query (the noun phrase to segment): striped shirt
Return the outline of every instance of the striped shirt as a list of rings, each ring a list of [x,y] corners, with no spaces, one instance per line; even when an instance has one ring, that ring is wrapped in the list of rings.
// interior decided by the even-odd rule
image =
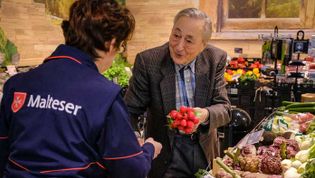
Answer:
[[[195,61],[197,60],[193,60],[190,64],[186,65],[175,65],[176,77],[176,109],[179,109],[179,107],[184,105],[185,106],[194,107],[195,103],[194,104],[195,88]],[[182,73],[181,75],[181,71],[183,71]]]

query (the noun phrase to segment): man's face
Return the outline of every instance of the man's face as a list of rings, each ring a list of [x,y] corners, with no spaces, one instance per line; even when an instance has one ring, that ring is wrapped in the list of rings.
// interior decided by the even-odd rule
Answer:
[[[170,54],[175,64],[184,64],[184,65],[188,64],[195,59],[198,54],[204,49],[205,45],[203,41],[203,31],[204,21],[202,20],[192,18],[183,16],[185,17],[180,17],[174,25],[171,34],[169,38],[169,44]]]

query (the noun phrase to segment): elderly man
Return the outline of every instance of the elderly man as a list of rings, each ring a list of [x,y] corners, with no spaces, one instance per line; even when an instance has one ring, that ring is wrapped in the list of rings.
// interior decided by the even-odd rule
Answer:
[[[153,163],[151,172],[149,177],[159,178],[164,177],[194,177],[194,174],[200,169],[205,169],[214,158],[218,156],[219,150],[216,127],[217,128],[226,124],[230,121],[230,105],[225,87],[224,74],[226,59],[226,52],[207,44],[207,42],[211,35],[211,22],[209,17],[203,12],[194,8],[189,8],[181,11],[175,17],[171,34],[167,43],[161,46],[139,53],[136,57],[133,72],[133,76],[130,81],[130,85],[125,96],[125,99],[131,118],[132,125],[136,125],[138,116],[147,111],[146,137],[152,137],[163,144],[163,148],[161,153]],[[195,111],[200,112],[199,123],[192,134],[187,135],[168,128],[166,115],[173,109],[179,109],[180,106],[186,106],[193,107]]]

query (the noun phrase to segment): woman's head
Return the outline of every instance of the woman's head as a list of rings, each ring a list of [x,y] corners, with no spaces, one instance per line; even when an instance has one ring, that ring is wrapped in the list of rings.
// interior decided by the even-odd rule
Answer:
[[[114,42],[113,46],[117,51],[123,43],[124,45],[128,39],[130,39],[135,27],[135,21],[133,16],[128,9],[121,6],[114,0],[76,0],[70,9],[69,21],[63,21],[62,26],[64,32],[65,40],[66,44],[80,49],[91,55],[94,59],[99,58],[99,52],[97,51],[108,52],[109,51],[111,42]]]

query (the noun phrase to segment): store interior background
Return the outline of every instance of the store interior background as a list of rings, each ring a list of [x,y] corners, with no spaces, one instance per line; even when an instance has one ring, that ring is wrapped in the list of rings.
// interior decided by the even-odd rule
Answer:
[[[291,7],[285,9],[277,12],[280,15],[285,15],[293,11],[298,12],[295,18],[269,19],[265,18],[253,19],[227,19],[227,12],[228,2],[239,2],[240,8],[245,0],[152,0],[119,0],[119,2],[124,4],[131,10],[135,17],[136,21],[136,28],[132,40],[128,42],[127,47],[126,58],[129,63],[133,64],[137,53],[144,50],[161,45],[168,41],[173,23],[173,18],[179,10],[190,7],[194,7],[199,8],[209,14],[212,20],[212,26],[213,32],[212,37],[209,43],[220,48],[225,50],[231,58],[241,56],[248,58],[262,58],[262,46],[264,42],[260,37],[265,37],[274,33],[274,27],[277,25],[279,29],[279,35],[291,35],[292,38],[296,38],[297,31],[302,29],[305,33],[305,39],[309,39],[313,35],[315,35],[315,0],[281,0],[281,2],[293,2],[299,4],[297,11]],[[60,26],[60,22],[67,17],[69,7],[75,0],[0,0],[0,25],[8,39],[16,45],[19,55],[19,60],[16,65],[21,67],[26,66],[35,66],[41,63],[60,44],[64,42],[62,31]],[[251,126],[255,125],[263,117],[267,115],[264,109],[268,103],[267,98],[265,101],[255,102],[253,100],[256,88],[253,87],[249,90],[245,89],[243,94],[240,89],[237,95],[229,95],[231,102],[246,110],[255,121]],[[267,6],[267,2],[280,2],[276,0],[251,0],[245,2],[258,2]],[[245,127],[241,128],[239,138],[249,131]],[[236,53],[235,48],[242,49],[242,54]],[[282,92],[291,92],[286,89]],[[240,9],[240,14],[242,13],[242,9]]]
[[[161,0],[157,1],[153,0],[123,0],[126,5],[136,17],[136,29],[133,38],[128,44],[128,61],[133,64],[136,53],[149,48],[161,45],[167,41],[170,33],[174,17],[177,12],[183,8],[192,7],[200,8],[207,12],[212,18],[214,32],[210,43],[227,51],[230,56],[235,57],[234,48],[243,48],[243,56],[252,57],[261,57],[261,50],[262,40],[258,39],[258,34],[263,34],[267,35],[273,32],[273,28],[263,30],[259,29],[251,30],[223,30],[219,25],[218,19],[222,19],[219,12],[220,3],[224,5],[228,1],[224,0]],[[0,0],[1,4],[0,13],[0,25],[9,39],[18,47],[20,58],[18,65],[23,66],[40,64],[55,48],[58,44],[63,43],[63,38],[61,29],[59,25],[60,17],[53,16],[49,10],[53,9],[52,4],[58,4],[61,12],[58,16],[65,16],[66,9],[73,0]],[[314,29],[315,20],[314,17],[315,2],[303,0],[304,8],[308,8],[311,14],[306,14],[307,18],[310,18],[306,36],[308,38]],[[286,29],[279,28],[279,33],[287,33]],[[290,32],[294,37],[298,28]],[[220,27],[222,31],[217,31]]]

